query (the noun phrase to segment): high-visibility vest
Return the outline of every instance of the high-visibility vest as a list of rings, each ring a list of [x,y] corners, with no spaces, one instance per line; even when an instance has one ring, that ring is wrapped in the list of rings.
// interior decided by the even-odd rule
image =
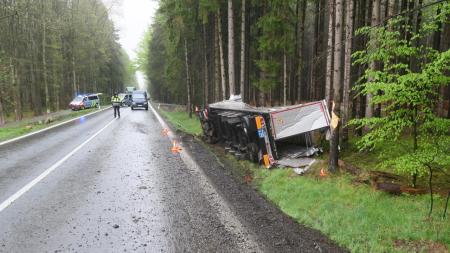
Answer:
[[[120,98],[117,96],[113,96],[111,99],[112,102],[120,102]]]

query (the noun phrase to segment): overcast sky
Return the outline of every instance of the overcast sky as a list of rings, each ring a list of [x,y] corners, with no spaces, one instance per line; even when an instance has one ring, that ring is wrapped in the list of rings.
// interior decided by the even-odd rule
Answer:
[[[119,34],[120,38],[119,41],[132,60],[136,57],[136,51],[143,36],[148,27],[151,23],[158,6],[158,0],[103,0],[108,8],[112,6],[111,15]],[[143,81],[144,81],[142,74],[139,72],[137,76],[140,88],[144,87]]]

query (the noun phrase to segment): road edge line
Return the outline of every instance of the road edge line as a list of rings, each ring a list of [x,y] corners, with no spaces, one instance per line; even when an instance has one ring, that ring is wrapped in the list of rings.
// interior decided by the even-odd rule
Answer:
[[[75,148],[61,159],[48,168],[37,177],[31,181],[21,188],[16,192],[1,203],[0,204],[0,213],[8,207],[34,186],[46,177],[66,161],[78,151],[88,143],[102,132],[115,121],[118,119],[114,118],[98,131],[82,143]]]
[[[34,135],[40,133],[47,131],[52,129],[66,124],[79,119],[83,117],[89,116],[106,110],[111,108],[111,106],[109,106],[107,107],[93,112],[87,113],[89,114],[82,115],[78,117],[59,123],[56,124],[37,131],[31,132],[27,134],[20,136],[1,142],[0,141],[0,146],[1,146],[18,141]]]

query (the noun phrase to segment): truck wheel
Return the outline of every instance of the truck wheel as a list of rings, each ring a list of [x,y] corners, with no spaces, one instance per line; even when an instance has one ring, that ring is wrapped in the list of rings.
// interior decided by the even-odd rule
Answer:
[[[248,159],[253,162],[258,162],[259,158],[258,156],[259,150],[257,144],[252,142],[247,145],[247,151]]]

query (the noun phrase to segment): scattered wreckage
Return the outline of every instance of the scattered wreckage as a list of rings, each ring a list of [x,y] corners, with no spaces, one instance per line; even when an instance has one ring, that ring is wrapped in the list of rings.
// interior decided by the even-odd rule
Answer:
[[[223,143],[227,151],[233,154],[239,159],[246,159],[260,163],[269,168],[276,165],[295,168],[300,171],[306,170],[315,161],[312,157],[323,150],[313,144],[313,132],[318,131],[324,133],[328,131],[330,124],[330,117],[325,100],[289,106],[272,108],[254,107],[242,102],[239,96],[230,99],[211,104],[202,110],[197,111],[206,141],[210,143]]]

